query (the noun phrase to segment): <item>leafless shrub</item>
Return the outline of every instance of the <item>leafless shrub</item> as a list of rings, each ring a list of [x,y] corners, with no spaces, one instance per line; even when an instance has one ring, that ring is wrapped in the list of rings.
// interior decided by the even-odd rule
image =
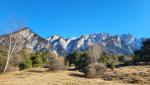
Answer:
[[[18,67],[10,66],[8,66],[8,69],[7,67],[6,72],[10,72],[17,71],[20,69]]]
[[[46,66],[49,70],[50,71],[55,71],[64,70],[65,69],[65,65],[64,58],[60,57],[54,59],[50,59],[48,63],[47,62]]]
[[[105,65],[97,63],[93,63],[89,65],[88,65],[85,70],[85,77],[90,78],[95,78],[99,77],[104,74],[104,73],[107,69]]]

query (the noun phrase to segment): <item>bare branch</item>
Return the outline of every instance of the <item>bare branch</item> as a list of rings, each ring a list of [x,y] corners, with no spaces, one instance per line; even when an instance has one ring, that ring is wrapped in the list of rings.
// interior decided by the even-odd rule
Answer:
[[[15,49],[16,45],[20,38],[21,37],[17,38],[17,39],[10,53],[10,57],[12,57],[12,55]]]

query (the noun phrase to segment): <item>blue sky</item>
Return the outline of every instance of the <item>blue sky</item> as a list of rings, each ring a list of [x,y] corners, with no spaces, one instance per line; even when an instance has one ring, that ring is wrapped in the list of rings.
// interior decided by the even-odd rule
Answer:
[[[104,32],[114,34],[119,34],[130,33],[136,36],[137,37],[150,37],[150,0],[0,0],[0,27],[1,33],[2,35],[3,31],[6,27],[4,23],[13,17],[17,17],[20,20],[24,21],[33,31],[37,33],[41,36],[47,38],[45,37],[51,36],[56,34],[66,38],[69,37],[74,37],[79,36],[83,34],[99,33]]]

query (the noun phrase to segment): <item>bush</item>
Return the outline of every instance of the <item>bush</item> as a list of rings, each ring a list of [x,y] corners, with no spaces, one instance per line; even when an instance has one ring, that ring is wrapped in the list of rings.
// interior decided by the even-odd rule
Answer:
[[[0,56],[0,73],[2,73],[4,69],[6,61],[6,57],[4,56],[5,57]]]
[[[101,58],[98,59],[99,64],[100,63],[104,63],[103,64],[107,65],[107,63],[109,63],[111,57],[105,53],[103,53],[101,57]]]
[[[43,64],[46,64],[44,63],[48,62],[48,55],[46,53],[42,52],[41,55]]]
[[[68,60],[70,65],[73,64],[74,64],[80,59],[80,55],[81,53],[76,51],[74,52],[73,53],[68,55],[68,57],[67,55],[65,60]]]
[[[92,63],[92,60],[90,56],[89,58],[89,54],[86,52],[79,52],[75,51],[75,52],[67,56],[65,60],[66,61],[66,65],[69,61],[69,66],[73,64],[74,64],[77,69],[80,70],[81,70],[87,66],[91,63]]]
[[[9,65],[6,70],[6,72],[9,72],[18,71],[19,69],[20,68]]]
[[[135,53],[135,59],[134,57],[135,60],[133,61],[140,62],[150,62],[150,39],[145,40],[143,43],[142,41],[142,46],[140,50],[136,51],[135,51],[134,55]]]
[[[85,68],[85,72],[83,73],[85,73],[85,77],[90,78],[97,78],[103,75],[104,73],[107,69],[105,65],[97,63],[93,63],[89,65]]]
[[[116,69],[116,66],[114,62],[110,63],[109,64],[108,62],[107,67],[113,70],[115,67]]]
[[[20,71],[21,70],[25,70],[23,69],[31,68],[32,67],[32,63],[30,59],[31,58],[25,57],[22,63],[19,64]]]
[[[92,61],[91,57],[89,57],[88,53],[84,52],[80,54],[80,59],[79,57],[78,61],[76,61],[75,65],[78,70],[83,70],[83,68],[84,68],[90,64],[92,63]]]
[[[50,70],[48,71],[53,71],[64,70],[65,69],[65,65],[64,58],[59,57],[55,59],[50,59],[48,63],[47,62],[46,67]]]
[[[24,70],[24,69],[28,68],[26,64],[24,63],[20,63],[19,66],[20,70]]]
[[[33,55],[32,53],[31,59],[32,63],[32,67],[36,67],[41,66],[42,62],[42,57],[43,56],[39,55],[39,53],[34,53]]]

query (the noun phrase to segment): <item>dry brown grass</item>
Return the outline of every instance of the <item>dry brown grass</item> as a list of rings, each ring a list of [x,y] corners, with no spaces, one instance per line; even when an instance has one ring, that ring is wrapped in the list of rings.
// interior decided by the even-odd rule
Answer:
[[[0,75],[0,85],[132,85],[130,84],[126,84],[116,81],[106,81],[100,78],[96,79],[89,79],[85,78],[83,74],[81,72],[75,71],[68,71],[68,70],[56,72],[48,72],[48,69],[44,68],[33,68],[35,69],[31,69],[22,71],[18,71],[4,74]],[[138,71],[142,68],[146,71],[150,71],[150,70],[147,70],[150,68],[144,67],[126,67],[122,68],[116,69],[115,70],[120,72],[120,73],[124,72],[122,73],[130,73],[130,72],[132,73]],[[135,69],[137,70],[134,70]]]
[[[112,71],[105,73],[104,77],[103,75],[104,80],[109,80],[113,81],[112,80],[125,83],[139,84],[141,85],[145,84],[150,85],[150,66],[125,66],[127,67],[123,67],[114,69],[114,71]]]

